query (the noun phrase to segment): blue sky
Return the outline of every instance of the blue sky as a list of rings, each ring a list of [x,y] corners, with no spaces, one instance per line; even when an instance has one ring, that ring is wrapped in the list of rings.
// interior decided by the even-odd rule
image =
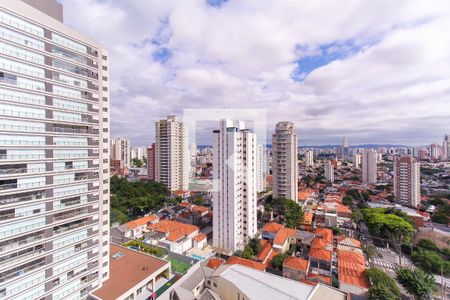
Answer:
[[[448,100],[450,81],[450,36],[445,29],[450,28],[450,1],[440,0],[423,1],[417,0],[350,0],[344,6],[339,2],[327,0],[313,1],[271,1],[267,0],[247,1],[194,0],[190,1],[159,0],[61,0],[64,6],[65,23],[82,33],[98,40],[108,48],[110,60],[111,122],[112,136],[129,137],[134,145],[148,145],[154,140],[154,121],[173,114],[182,117],[184,109],[203,108],[262,109],[267,110],[267,135],[270,136],[276,122],[290,120],[296,124],[300,145],[340,143],[343,136],[347,136],[351,144],[374,143],[393,143],[417,145],[443,141],[443,135],[450,132],[450,104]],[[198,127],[198,144],[207,144],[212,125]]]

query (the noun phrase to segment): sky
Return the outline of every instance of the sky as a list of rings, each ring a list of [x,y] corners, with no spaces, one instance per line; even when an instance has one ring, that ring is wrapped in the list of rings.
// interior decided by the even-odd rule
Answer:
[[[111,137],[128,137],[135,146],[149,145],[154,141],[154,122],[168,115],[184,116],[186,109],[202,109],[265,110],[268,142],[276,122],[289,121],[295,123],[299,145],[340,144],[345,135],[351,144],[382,143],[419,145],[442,142],[444,135],[450,132],[450,0],[348,0],[344,1],[326,0],[270,0],[175,0],[59,0],[64,6],[65,23],[89,37],[96,39],[109,50],[111,117]],[[198,122],[196,129],[197,144],[211,144],[211,132],[216,122]]]

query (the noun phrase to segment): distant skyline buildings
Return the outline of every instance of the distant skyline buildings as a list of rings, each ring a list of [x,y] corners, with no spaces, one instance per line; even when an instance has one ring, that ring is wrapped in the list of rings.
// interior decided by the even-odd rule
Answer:
[[[324,176],[326,180],[330,182],[334,182],[334,166],[330,160],[327,160],[324,165]]]
[[[122,137],[117,137],[119,138],[114,138],[110,139],[110,158],[113,160],[119,160],[122,162],[123,166],[128,168],[131,167],[131,149],[130,140]]]

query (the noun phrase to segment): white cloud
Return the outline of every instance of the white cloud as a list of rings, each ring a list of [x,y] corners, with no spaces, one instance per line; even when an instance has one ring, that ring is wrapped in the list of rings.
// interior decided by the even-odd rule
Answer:
[[[206,5],[206,1],[197,0],[187,1],[100,1],[88,0],[72,1],[64,0],[66,22],[87,35],[99,40],[110,50],[112,105],[112,134],[129,136],[136,144],[150,144],[153,138],[154,122],[168,114],[180,114],[183,108],[205,107],[254,108],[267,108],[269,117],[269,133],[276,121],[291,120],[297,125],[300,143],[338,143],[345,134],[353,142],[381,142],[414,144],[438,141],[450,130],[449,84],[450,80],[450,37],[446,31],[450,26],[450,2],[444,0],[428,1],[417,0],[383,1],[358,0],[339,2],[333,0],[313,1],[272,1],[266,0],[228,1],[220,9]],[[320,54],[319,46],[332,45],[327,51],[356,52],[312,71],[303,82],[294,82],[290,76],[297,66],[297,60],[303,56]],[[166,47],[172,51],[172,56],[166,63],[154,62],[151,55],[161,47],[151,43],[161,29],[163,19],[168,21],[164,34]]]

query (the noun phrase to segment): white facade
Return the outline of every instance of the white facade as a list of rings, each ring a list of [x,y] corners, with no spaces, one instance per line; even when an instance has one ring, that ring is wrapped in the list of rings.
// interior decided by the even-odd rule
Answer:
[[[430,153],[431,159],[435,160],[439,160],[441,158],[441,154],[440,147],[438,144],[431,144],[430,147]]]
[[[396,201],[404,205],[415,207],[419,206],[420,200],[420,164],[414,158],[410,157],[396,157],[394,161],[394,193]]]
[[[156,148],[155,159],[155,173],[156,181],[164,183],[170,191],[185,190],[189,190],[189,178],[190,162],[188,138],[188,132],[187,127],[184,123],[177,121],[175,116],[168,116],[168,117],[155,123],[155,144]]]
[[[362,159],[362,178],[364,183],[375,184],[377,181],[377,156],[378,156],[376,151],[371,149],[367,149],[363,152]]]
[[[261,192],[265,191],[265,175],[266,177],[265,168],[265,161],[264,163],[265,157],[265,150],[263,145],[257,145],[256,152],[256,186],[257,192]]]
[[[122,138],[115,138],[111,139],[111,147],[110,145],[111,153],[110,158],[114,160],[118,160],[122,161],[123,165],[128,168],[131,167],[131,153],[130,142],[128,139]]]
[[[326,180],[330,182],[334,182],[334,167],[332,163],[329,160],[325,162],[324,169],[324,175]]]
[[[297,139],[294,124],[290,122],[278,122],[276,126],[275,132],[272,136],[272,172],[273,198],[286,198],[297,202],[298,198],[298,167],[297,144]]]
[[[361,154],[356,153],[354,154],[353,155],[352,161],[353,163],[353,167],[357,168],[361,168],[361,164],[362,158]]]
[[[54,0],[26,1],[38,6],[41,11],[22,1],[0,0],[0,180],[0,299],[83,299],[90,290],[101,285],[109,276],[109,97],[108,53],[96,41],[86,38],[62,23],[62,6]]]
[[[147,148],[145,147],[132,147],[131,150],[131,159],[136,159],[143,160],[146,155]]]
[[[314,154],[312,150],[309,150],[305,152],[305,166],[308,167],[312,167],[314,164]]]
[[[244,122],[227,120],[222,120],[220,124],[220,129],[212,131],[214,140],[213,149],[213,212],[214,216],[213,221],[213,246],[230,251],[235,251],[243,248],[250,238],[254,237],[257,231],[257,225],[256,208],[257,204],[256,177],[256,134],[245,128]]]

